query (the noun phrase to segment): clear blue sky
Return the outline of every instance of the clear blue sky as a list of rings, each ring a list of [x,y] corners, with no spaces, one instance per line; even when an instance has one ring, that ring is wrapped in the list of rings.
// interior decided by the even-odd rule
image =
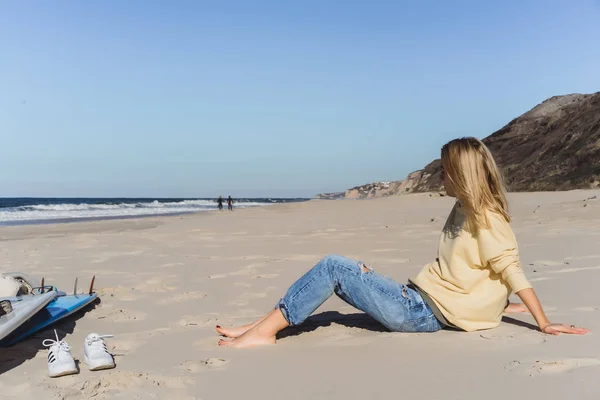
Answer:
[[[485,137],[551,95],[600,91],[600,1],[553,1],[293,1],[26,1],[0,1],[0,196],[219,196],[311,196],[322,191],[335,191],[377,180],[399,180],[438,156],[441,144],[459,135]]]

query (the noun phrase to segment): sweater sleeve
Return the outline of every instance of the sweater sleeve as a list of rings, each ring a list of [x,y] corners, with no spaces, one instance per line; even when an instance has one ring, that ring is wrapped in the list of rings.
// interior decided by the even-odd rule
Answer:
[[[510,287],[514,293],[532,287],[525,276],[520,264],[518,248],[515,236],[508,222],[501,216],[494,213],[488,214],[490,223],[490,229],[480,230],[477,235],[480,257],[484,266],[488,265],[496,273],[501,274],[502,278]]]

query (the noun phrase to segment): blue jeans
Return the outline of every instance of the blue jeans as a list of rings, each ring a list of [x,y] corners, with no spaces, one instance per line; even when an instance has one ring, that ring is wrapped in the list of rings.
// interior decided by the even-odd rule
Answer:
[[[409,286],[397,283],[390,278],[379,275],[359,261],[355,261],[341,256],[330,255],[324,258],[290,287],[277,306],[281,311],[288,322],[292,326],[300,324],[334,293],[347,303],[366,313],[392,331],[405,332],[434,332],[440,330],[441,326],[428,305],[417,291]]]

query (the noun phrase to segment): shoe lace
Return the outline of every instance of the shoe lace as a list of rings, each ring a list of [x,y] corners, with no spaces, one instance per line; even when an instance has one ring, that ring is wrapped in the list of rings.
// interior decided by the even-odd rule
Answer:
[[[54,330],[56,340],[52,339],[47,339],[43,340],[42,345],[46,347],[52,347],[56,345],[57,346],[59,351],[61,351],[70,352],[70,348],[68,344],[63,340],[59,340],[56,330]]]
[[[92,335],[88,336],[87,341],[88,346],[95,349],[99,349],[108,352],[108,350],[105,343],[103,339],[107,338],[111,338],[115,336],[113,335],[108,334],[106,335]]]

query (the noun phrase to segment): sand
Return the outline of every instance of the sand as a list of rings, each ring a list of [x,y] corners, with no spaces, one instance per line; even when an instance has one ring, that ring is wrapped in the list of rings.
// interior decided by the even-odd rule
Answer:
[[[420,194],[365,201],[318,201],[194,215],[33,226],[5,227],[0,229],[1,271],[25,271],[69,292],[77,275],[81,290],[94,274],[101,302],[91,310],[56,326],[71,346],[75,359],[82,360],[83,338],[90,332],[116,335],[107,341],[116,359],[117,369],[90,373],[82,362],[79,375],[52,379],[47,377],[46,352],[40,341],[51,336],[50,330],[9,349],[0,349],[0,395],[2,399],[231,399],[241,396],[251,399],[503,399],[527,396],[534,399],[598,399],[600,391],[600,290],[600,191],[573,191],[569,192],[510,194],[514,228],[520,244],[522,265],[540,297],[551,320],[591,328],[593,333],[583,337],[545,335],[535,330],[529,314],[513,314],[496,329],[470,333],[444,331],[432,334],[390,333],[368,317],[334,297],[325,303],[304,326],[284,331],[276,346],[243,350],[219,348],[215,325],[245,324],[270,310],[291,283],[326,254],[337,253],[360,259],[379,272],[403,283],[436,257],[437,238],[454,201],[448,197]]]

